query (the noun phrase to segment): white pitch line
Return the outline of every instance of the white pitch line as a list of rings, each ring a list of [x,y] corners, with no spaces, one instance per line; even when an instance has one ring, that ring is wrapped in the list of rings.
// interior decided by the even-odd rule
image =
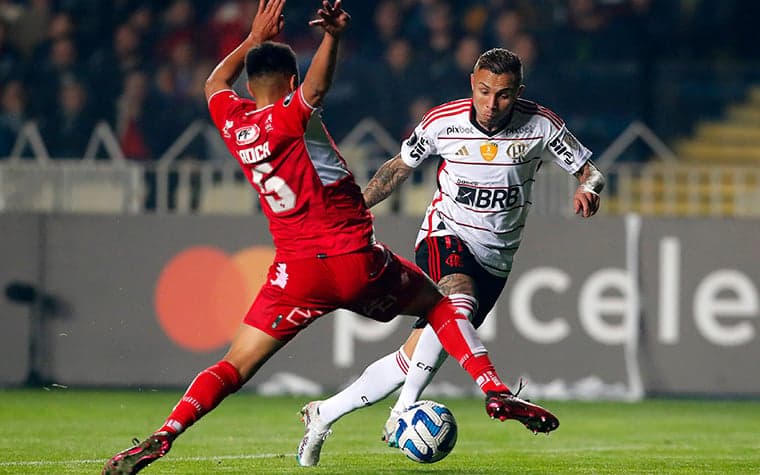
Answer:
[[[295,454],[254,454],[252,455],[238,455],[216,456],[190,457],[171,457],[167,460],[181,461],[205,461],[228,460],[236,460],[257,459],[268,458],[291,457],[295,457]],[[104,463],[107,459],[86,459],[82,460],[43,461],[14,461],[0,462],[0,467],[40,466],[68,465],[79,464]]]

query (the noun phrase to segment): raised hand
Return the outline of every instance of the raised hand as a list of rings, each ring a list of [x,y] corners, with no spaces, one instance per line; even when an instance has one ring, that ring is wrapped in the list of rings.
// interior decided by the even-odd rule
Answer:
[[[322,7],[317,12],[318,19],[313,20],[309,22],[309,26],[318,26],[323,28],[325,32],[334,37],[339,37],[347,27],[350,21],[350,15],[341,8],[341,0],[336,0],[332,6],[328,0],[323,0]]]
[[[284,17],[282,13],[285,2],[285,0],[259,0],[256,14],[252,22],[251,31],[251,35],[257,42],[261,42],[269,40],[275,37],[282,31],[284,24]]]

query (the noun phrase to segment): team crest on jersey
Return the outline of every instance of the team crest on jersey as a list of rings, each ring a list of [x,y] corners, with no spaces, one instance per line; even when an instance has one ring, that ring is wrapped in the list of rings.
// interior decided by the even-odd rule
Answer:
[[[523,142],[513,142],[507,147],[506,152],[507,156],[512,159],[512,163],[518,163],[524,161],[526,155],[528,150],[528,145]]]
[[[242,127],[235,130],[235,140],[238,145],[244,145],[251,144],[259,138],[260,134],[260,130],[257,124],[253,124],[253,125]]]
[[[490,162],[490,161],[494,160],[498,152],[498,144],[491,142],[486,142],[480,145],[480,152],[483,159]]]

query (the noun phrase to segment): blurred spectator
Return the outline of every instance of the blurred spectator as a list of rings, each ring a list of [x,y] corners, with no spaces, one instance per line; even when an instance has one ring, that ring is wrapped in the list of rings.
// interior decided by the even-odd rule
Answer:
[[[74,79],[65,79],[61,85],[55,113],[43,122],[42,133],[51,157],[58,159],[82,159],[96,121],[88,103],[87,91],[82,83]]]
[[[25,5],[22,12],[13,24],[11,31],[11,37],[16,45],[25,57],[30,58],[34,50],[37,46],[45,37],[48,28],[48,24],[52,15],[52,4],[51,0],[32,0]]]
[[[159,127],[151,128],[148,132],[148,140],[154,153],[158,156],[162,155],[182,131],[182,125],[175,112],[180,108],[180,99],[177,93],[173,69],[168,65],[162,65],[156,70],[150,94],[150,101],[151,113]]]
[[[524,71],[523,75],[526,77],[531,76],[540,63],[537,61],[538,53],[538,47],[533,36],[527,33],[521,33],[514,38],[510,49],[520,57],[522,61]]]
[[[184,98],[188,96],[190,90],[193,86],[192,82],[194,78],[194,67],[197,59],[194,45],[189,41],[176,41],[169,52],[169,64],[173,71],[176,94]]]
[[[397,0],[381,0],[377,5],[372,16],[372,28],[368,29],[363,35],[360,31],[362,45],[361,50],[361,54],[371,60],[379,60],[385,50],[392,41],[401,36],[402,22],[402,12],[400,4]]]
[[[453,55],[453,61],[449,63],[449,67],[432,76],[434,83],[439,85],[434,92],[429,93],[434,102],[438,104],[460,98],[465,98],[471,96],[470,76],[473,71],[473,66],[483,51],[480,41],[476,37],[466,36],[459,40]]]
[[[79,55],[75,43],[71,38],[65,37],[53,40],[49,45],[47,57],[41,58],[29,75],[31,84],[33,88],[33,107],[35,116],[43,116],[49,114],[50,104],[55,104],[57,100],[58,90],[64,82],[83,81],[87,76],[79,61]]]
[[[553,59],[559,61],[587,61],[595,59],[610,59],[616,57],[612,53],[614,47],[605,36],[608,31],[608,19],[597,6],[594,0],[567,0],[567,11],[565,23],[552,33],[550,40],[547,44],[547,50]]]
[[[53,44],[62,39],[70,39],[76,43],[76,28],[73,19],[68,13],[62,12],[58,12],[51,17],[47,27],[46,35],[43,41],[39,42],[34,51],[34,57],[38,58],[47,56],[49,54]]]
[[[10,80],[11,78],[20,76],[22,72],[23,66],[22,59],[18,51],[14,45],[9,42],[8,33],[8,27],[4,22],[0,21],[0,85]]]
[[[140,4],[128,16],[127,22],[133,29],[139,37],[141,42],[141,48],[144,54],[146,51],[153,53],[153,46],[155,43],[157,34],[155,22],[155,15],[153,10],[148,4]]]
[[[382,63],[373,71],[370,97],[376,98],[373,102],[374,109],[371,114],[381,123],[392,136],[400,138],[403,132],[404,123],[400,120],[409,104],[417,95],[421,89],[420,75],[417,69],[412,47],[409,41],[405,39],[396,39],[389,44],[385,52]]]
[[[523,65],[523,81],[527,87],[524,97],[529,98],[535,98],[551,102],[559,107],[567,103],[566,96],[566,89],[563,88],[561,94],[557,89],[557,76],[555,67],[549,62],[539,57],[540,53],[538,44],[534,35],[527,33],[521,33],[514,40],[512,50],[521,58]]]
[[[20,17],[24,10],[24,7],[13,0],[0,0],[0,22],[9,23],[13,23]]]
[[[145,131],[157,125],[151,119],[150,114],[146,114],[146,105],[149,88],[149,80],[146,73],[140,70],[133,70],[125,76],[123,91],[116,101],[115,130],[122,149],[126,157],[133,160],[146,160],[154,158],[156,154],[151,148],[149,140],[149,134]]]
[[[429,69],[429,74],[441,76],[442,72],[451,67],[453,60],[451,56],[451,52],[454,48],[455,42],[455,37],[454,24],[452,20],[452,16],[451,7],[445,3],[431,3],[424,11],[424,23],[428,32],[428,37],[426,47],[425,63]]]
[[[500,47],[512,50],[517,39],[523,32],[523,20],[520,13],[515,10],[510,9],[500,12],[493,22],[492,34],[490,39],[491,43],[490,47]]]
[[[247,19],[252,17],[255,12],[249,11],[246,5],[253,5],[233,0],[229,0],[221,3],[216,10],[208,26],[208,38],[211,40],[205,43],[206,53],[212,58],[216,60],[221,59],[232,51],[240,42],[241,38],[244,38],[250,29],[250,25]]]
[[[18,134],[26,118],[26,96],[22,82],[18,80],[14,80],[6,82],[0,94],[0,158],[4,158],[8,156],[14,145]]]
[[[76,23],[75,29],[76,39],[83,58],[88,57],[97,47],[102,39],[110,37],[113,26],[108,21],[104,21],[108,16],[109,2],[104,2],[100,0],[56,0],[54,4],[57,11],[66,13],[70,20]],[[71,31],[65,34],[71,36],[75,31]]]
[[[486,5],[482,4],[477,4],[468,7],[462,14],[462,18],[461,22],[463,31],[465,35],[481,38],[488,27],[489,17],[489,11]]]
[[[92,94],[99,106],[103,108],[100,112],[104,115],[108,116],[112,115],[114,91],[119,91],[124,87],[123,82],[130,71],[137,70],[147,70],[148,64],[140,48],[140,39],[137,32],[131,25],[126,23],[116,26],[112,34],[112,41],[108,44],[103,46],[91,55],[88,66],[89,76],[96,78],[108,78],[108,80],[93,81]]]
[[[194,25],[195,13],[192,3],[187,0],[173,0],[163,13],[159,27],[157,40],[155,45],[156,51],[160,58],[167,59],[171,57],[173,52],[178,44],[185,44],[192,43],[196,38]]]

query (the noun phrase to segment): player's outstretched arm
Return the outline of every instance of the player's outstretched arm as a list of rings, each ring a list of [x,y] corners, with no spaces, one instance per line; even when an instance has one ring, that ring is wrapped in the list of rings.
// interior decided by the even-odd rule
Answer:
[[[384,163],[377,171],[366,187],[363,194],[367,206],[371,207],[387,198],[402,183],[409,177],[413,170],[413,168],[406,165],[399,154]]]
[[[324,0],[321,7],[317,12],[318,18],[309,22],[310,26],[321,27],[324,31],[324,36],[313,58],[310,66],[305,76],[302,88],[304,98],[307,103],[315,107],[320,106],[327,92],[331,85],[337,61],[338,47],[341,35],[350,22],[350,15],[341,8],[341,0],[336,0],[332,6],[329,1]]]
[[[284,19],[282,12],[286,0],[259,0],[256,14],[252,22],[250,33],[243,42],[221,61],[211,73],[205,82],[205,92],[207,100],[215,93],[222,89],[230,89],[242,70],[248,50],[266,41],[270,40],[280,33],[284,25]]]
[[[605,184],[605,180],[604,176],[589,159],[578,171],[574,174],[579,181],[579,186],[575,192],[573,201],[574,211],[577,214],[581,214],[584,218],[593,216],[598,210],[600,206],[600,198],[599,194],[602,190]]]

